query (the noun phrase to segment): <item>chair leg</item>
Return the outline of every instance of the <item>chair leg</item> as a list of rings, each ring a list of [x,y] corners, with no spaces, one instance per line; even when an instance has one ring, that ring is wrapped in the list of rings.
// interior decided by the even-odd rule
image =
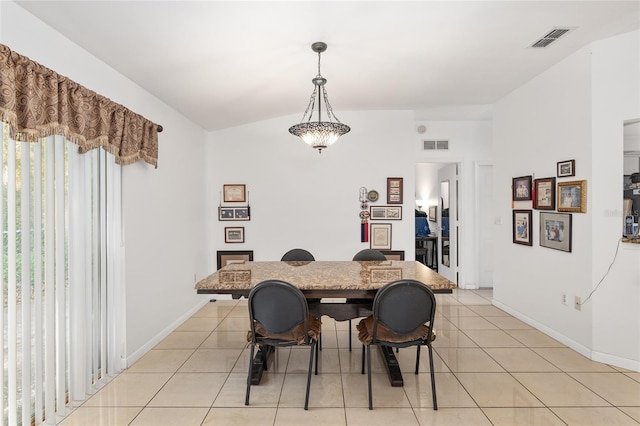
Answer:
[[[372,397],[372,389],[371,368],[371,345],[367,345],[366,351],[367,355],[367,362],[368,384],[368,390],[369,406],[369,410],[373,410]]]
[[[361,374],[365,375],[365,346],[363,343],[362,348],[361,366]]]
[[[305,400],[304,410],[308,410],[308,402],[309,400],[310,386],[312,369],[313,365],[314,355],[316,352],[317,348],[317,344],[314,339],[311,345],[310,352],[310,356],[308,370],[308,375],[306,391]]]
[[[250,392],[251,382],[252,371],[254,352],[254,345],[251,345],[250,354],[249,367],[248,372],[247,383],[245,401],[245,405],[249,405]]]
[[[417,347],[416,364],[415,373],[416,375],[419,373],[419,369],[420,353],[421,347],[419,344]]]
[[[432,348],[430,344],[428,346],[429,354],[430,372],[432,389],[433,401],[434,410],[437,410],[437,401],[436,392],[435,375],[434,370],[433,357]]]
[[[352,338],[351,334],[352,320],[350,319],[348,320],[349,328],[348,338],[349,344],[349,350],[351,353],[352,349]]]
[[[319,350],[319,346],[318,342],[316,342],[315,349],[315,375],[319,374],[318,373],[318,366]]]

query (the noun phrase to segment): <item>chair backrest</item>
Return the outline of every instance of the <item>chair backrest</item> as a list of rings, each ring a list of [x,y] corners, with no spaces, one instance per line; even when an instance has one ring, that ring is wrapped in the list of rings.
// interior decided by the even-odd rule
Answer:
[[[268,280],[257,284],[250,292],[248,298],[248,303],[251,331],[255,337],[255,326],[254,321],[258,321],[268,332],[275,334],[280,334],[291,330],[300,324],[304,324],[304,333],[308,336],[308,322],[309,314],[307,301],[301,290],[289,283],[278,280]]]
[[[385,255],[381,252],[377,250],[371,249],[364,249],[354,255],[353,260],[356,261],[374,261],[387,260]]]
[[[381,323],[390,330],[399,334],[409,334],[428,322],[429,336],[431,332],[436,309],[436,299],[432,290],[420,281],[409,279],[401,279],[387,284],[380,288],[376,294],[373,304],[373,317],[374,321],[373,330],[374,340],[376,335],[377,321]]]
[[[282,256],[281,261],[315,261],[314,256],[308,251],[304,249],[296,248],[289,251]]]

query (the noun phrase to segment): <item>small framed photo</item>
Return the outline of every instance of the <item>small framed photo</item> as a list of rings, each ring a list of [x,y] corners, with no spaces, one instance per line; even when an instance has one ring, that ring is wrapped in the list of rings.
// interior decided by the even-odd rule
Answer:
[[[540,246],[567,252],[571,252],[572,248],[572,215],[564,213],[540,212]]]
[[[252,250],[248,251],[217,251],[217,269],[220,269],[228,264],[233,263],[237,263],[249,261],[253,261],[253,251]]]
[[[532,199],[531,191],[532,187],[532,176],[524,176],[520,177],[512,178],[512,201],[524,201]]]
[[[430,206],[428,209],[428,217],[429,221],[436,222],[437,218],[437,206]]]
[[[513,210],[513,243],[532,246],[532,239],[531,235],[532,227],[532,210]]]
[[[391,250],[392,224],[388,223],[370,223],[370,248],[380,250]]]
[[[246,221],[250,220],[250,206],[240,207],[227,207],[221,206],[218,208],[219,212],[219,221]]]
[[[557,163],[557,177],[566,177],[575,176],[575,160],[565,160],[567,161],[562,161]]]
[[[402,206],[370,206],[370,220],[402,220]]]
[[[244,227],[225,227],[224,231],[225,233],[225,243],[244,243],[245,239],[244,231]]]
[[[559,182],[557,186],[557,208],[558,212],[569,212],[586,213],[587,209],[587,180],[582,180],[580,181],[575,181]]]
[[[223,184],[223,202],[246,202],[246,188],[245,184]]]
[[[403,178],[399,178],[395,177],[396,178],[387,178],[387,204],[403,204]]]
[[[535,179],[534,182],[534,209],[543,210],[555,210],[556,204],[556,180],[553,176],[549,178]]]

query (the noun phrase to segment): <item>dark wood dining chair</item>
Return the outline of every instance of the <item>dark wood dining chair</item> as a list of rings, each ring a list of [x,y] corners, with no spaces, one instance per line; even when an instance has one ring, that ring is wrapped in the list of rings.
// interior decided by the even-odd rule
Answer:
[[[369,410],[373,409],[373,404],[371,378],[371,345],[401,348],[412,346],[417,346],[415,374],[419,373],[420,350],[421,346],[428,346],[433,405],[433,409],[437,411],[437,403],[432,344],[435,337],[433,330],[433,325],[436,308],[436,301],[433,291],[420,281],[409,279],[402,279],[387,284],[378,290],[374,299],[372,315],[360,321],[357,327],[359,333],[358,338],[363,343],[362,373],[364,373],[364,360],[366,348],[369,400]]]
[[[252,372],[255,347],[265,345],[280,347],[308,345],[310,349],[308,373],[304,409],[308,409],[311,375],[315,354],[315,375],[318,371],[317,350],[317,342],[321,329],[321,323],[317,318],[310,316],[307,301],[300,289],[287,282],[276,280],[268,280],[257,284],[250,292],[248,298],[250,329],[247,338],[250,344],[250,356],[245,401],[245,405],[249,405]]]
[[[299,248],[295,248],[287,252],[282,256],[281,261],[315,261],[314,256],[308,251],[304,249]]]

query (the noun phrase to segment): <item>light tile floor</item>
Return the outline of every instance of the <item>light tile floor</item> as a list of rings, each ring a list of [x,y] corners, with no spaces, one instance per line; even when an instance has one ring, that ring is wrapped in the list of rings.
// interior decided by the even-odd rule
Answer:
[[[244,406],[248,352],[246,341],[248,314],[245,300],[209,303],[127,370],[118,376],[61,422],[63,426],[86,425],[179,426],[206,425],[417,425],[640,425],[640,374],[591,361],[490,304],[491,290],[458,290],[450,295],[437,295],[435,369],[439,410],[433,411],[428,365],[428,351],[422,351],[421,374],[413,375],[415,349],[401,349],[398,357],[405,381],[403,388],[391,388],[378,356],[372,359],[374,411],[368,410],[366,375],[360,373],[361,349],[354,329],[354,351],[348,352],[348,322],[338,322],[323,316],[323,349],[320,353],[319,375],[312,377],[309,412],[303,410],[308,348],[280,349],[260,385],[252,387],[250,407]]]

